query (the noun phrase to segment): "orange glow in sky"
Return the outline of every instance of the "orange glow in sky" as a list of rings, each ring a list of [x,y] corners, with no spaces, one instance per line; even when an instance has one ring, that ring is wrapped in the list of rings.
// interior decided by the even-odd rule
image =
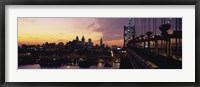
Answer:
[[[104,27],[101,23],[97,22],[98,20],[95,18],[18,18],[18,44],[19,46],[23,44],[33,45],[40,44],[40,45],[46,42],[52,43],[53,42],[57,43],[61,42],[65,43],[74,39],[78,36],[80,41],[82,36],[86,37],[85,38],[85,41],[88,42],[88,38],[91,38],[93,43],[95,44],[99,44],[100,37],[101,38],[103,39],[103,42],[109,46],[115,45],[120,46],[124,45],[123,44],[123,42],[122,38],[112,40],[112,39],[104,41],[106,38],[102,38],[104,34],[100,31],[94,30],[99,28]],[[121,28],[122,30],[123,28],[123,24]]]

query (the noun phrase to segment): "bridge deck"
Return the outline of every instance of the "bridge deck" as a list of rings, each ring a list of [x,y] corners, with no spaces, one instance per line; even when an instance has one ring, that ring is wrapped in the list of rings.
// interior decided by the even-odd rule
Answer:
[[[141,49],[135,48],[126,48],[127,53],[126,55],[126,59],[122,59],[122,61],[121,62],[123,66],[123,62],[127,63],[128,65],[128,63],[133,67],[131,68],[138,69],[143,69],[152,68],[167,69],[181,69],[182,67],[182,62],[180,61],[175,60],[172,58],[164,56],[154,54],[154,53]],[[126,62],[129,61],[131,62]]]

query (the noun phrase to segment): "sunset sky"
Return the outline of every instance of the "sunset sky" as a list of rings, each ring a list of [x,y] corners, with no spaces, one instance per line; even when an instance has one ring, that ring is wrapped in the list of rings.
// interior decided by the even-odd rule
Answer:
[[[18,18],[18,45],[25,44],[31,45],[36,44],[42,44],[46,42],[53,42],[57,43],[61,42],[65,43],[69,41],[72,41],[77,36],[78,36],[80,40],[82,36],[84,36],[86,40],[87,43],[89,37],[90,38],[91,38],[93,43],[95,44],[99,44],[100,37],[101,38],[102,38],[104,43],[110,46],[114,45],[121,46],[123,45],[123,27],[124,25],[128,25],[128,18]],[[141,18],[135,18],[136,31],[137,35],[144,34],[146,34],[144,32],[153,30],[152,23],[152,18]],[[160,26],[162,18],[157,18],[156,25],[156,33],[160,33],[159,29],[157,28]],[[175,27],[175,18],[172,18],[172,29],[176,28]],[[165,20],[166,22],[169,18]],[[146,25],[146,27],[143,26]]]

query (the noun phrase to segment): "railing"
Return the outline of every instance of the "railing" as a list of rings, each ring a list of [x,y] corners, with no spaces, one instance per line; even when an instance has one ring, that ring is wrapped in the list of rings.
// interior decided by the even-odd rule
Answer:
[[[153,67],[151,65],[147,63],[147,60],[145,60],[138,55],[129,48],[127,46],[126,51],[127,49],[127,55],[129,55],[129,54],[133,56],[133,57],[128,56],[128,57],[131,62],[133,67],[136,68],[145,69],[149,69]]]

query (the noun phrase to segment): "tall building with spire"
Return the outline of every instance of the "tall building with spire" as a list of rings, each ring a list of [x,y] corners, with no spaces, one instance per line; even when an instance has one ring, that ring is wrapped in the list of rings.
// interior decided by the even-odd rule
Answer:
[[[84,42],[85,44],[85,37],[83,35],[81,40],[83,44]]]
[[[77,35],[76,37],[76,41],[79,41],[79,37]]]
[[[84,46],[85,46],[85,38],[86,37],[82,36],[81,41],[81,45]]]

